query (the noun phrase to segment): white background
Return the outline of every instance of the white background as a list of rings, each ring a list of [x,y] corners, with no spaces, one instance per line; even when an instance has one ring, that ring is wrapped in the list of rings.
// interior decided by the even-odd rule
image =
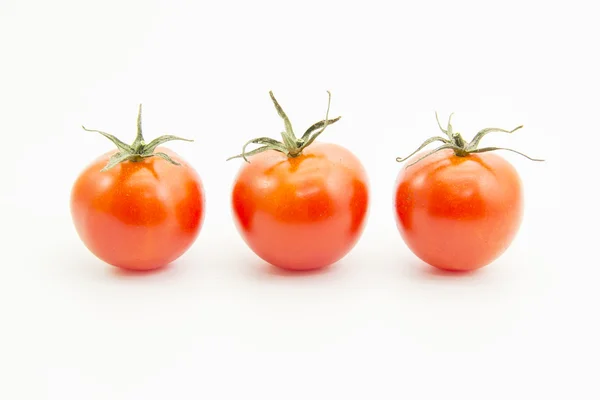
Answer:
[[[223,1],[219,2],[169,1],[1,1],[0,6],[0,132],[2,139],[1,198],[2,254],[0,282],[0,399],[328,399],[480,399],[541,398],[551,394],[574,399],[598,398],[598,278],[598,262],[591,256],[597,237],[597,200],[586,185],[597,166],[591,149],[597,145],[599,101],[597,42],[600,31],[592,2],[488,1],[355,2],[329,1]],[[328,89],[333,92],[331,116],[343,115],[320,139],[343,144],[360,157],[369,173],[372,195],[368,227],[352,253],[326,272],[298,276],[280,273],[259,261],[237,235],[229,209],[230,187],[241,161],[224,162],[250,137],[278,135],[283,126],[267,96],[272,88],[299,132],[324,116]],[[433,113],[436,109],[444,119],[455,110],[454,126],[469,139],[480,128],[526,126],[513,135],[491,134],[485,144],[509,146],[548,161],[539,164],[502,152],[521,172],[526,192],[526,217],[514,245],[492,265],[467,276],[438,273],[419,262],[407,249],[396,230],[392,210],[393,183],[400,168],[394,158],[409,153],[424,139],[438,133]],[[202,176],[207,195],[207,215],[200,237],[190,251],[168,269],[146,275],[123,273],[94,258],[79,240],[71,224],[68,199],[73,180],[89,161],[112,146],[104,137],[81,130],[80,125],[112,132],[129,143],[134,138],[137,103],[143,102],[145,137],[169,133],[196,139],[194,143],[173,143],[171,147],[191,162]]]

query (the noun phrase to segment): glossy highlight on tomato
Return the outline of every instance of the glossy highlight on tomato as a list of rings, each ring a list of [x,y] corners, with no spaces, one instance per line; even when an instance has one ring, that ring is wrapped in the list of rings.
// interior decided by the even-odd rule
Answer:
[[[450,120],[447,129],[442,129],[449,139],[438,137],[428,140],[417,151],[434,141],[443,142],[441,147],[429,153],[420,153],[415,156],[416,161],[401,170],[397,179],[394,200],[397,226],[404,241],[414,254],[428,264],[443,270],[466,271],[478,269],[491,263],[506,251],[518,232],[523,216],[523,191],[521,179],[513,166],[501,156],[490,152],[496,150],[513,150],[494,147],[478,148],[479,141],[490,132],[503,132],[512,133],[521,127],[509,132],[495,127],[480,131],[471,143],[466,143],[458,133],[453,132]]]
[[[282,143],[266,137],[249,142],[263,145],[257,149],[240,155],[231,158],[248,158],[248,162],[243,164],[234,182],[232,193],[232,205],[234,221],[244,241],[263,260],[277,267],[289,270],[311,270],[329,266],[342,258],[355,246],[363,231],[368,212],[369,192],[366,172],[357,157],[342,146],[314,141],[328,125],[337,122],[339,118],[323,120],[310,127],[301,138],[296,138],[287,117],[271,93],[271,97],[280,116],[284,119],[286,126]]]
[[[97,257],[107,263],[120,268],[134,270],[148,270],[163,267],[175,260],[187,251],[197,238],[203,223],[205,196],[200,178],[194,169],[173,151],[155,145],[171,140],[185,140],[172,136],[164,136],[145,145],[141,136],[141,107],[138,119],[138,145],[127,146],[111,135],[100,132],[118,145],[119,150],[106,153],[95,160],[83,170],[74,183],[71,194],[71,212],[74,225],[79,236],[87,248]]]

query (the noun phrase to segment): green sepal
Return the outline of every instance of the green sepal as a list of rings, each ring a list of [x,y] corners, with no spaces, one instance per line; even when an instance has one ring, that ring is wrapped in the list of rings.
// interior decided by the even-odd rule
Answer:
[[[341,117],[329,119],[329,113],[331,98],[331,92],[327,92],[329,97],[325,119],[314,124],[307,129],[301,138],[297,138],[294,133],[291,122],[281,106],[276,99],[271,90],[269,94],[278,114],[284,121],[285,130],[281,132],[282,140],[280,141],[267,137],[263,137],[250,140],[243,145],[242,149],[242,153],[228,158],[227,161],[237,158],[242,158],[249,163],[248,157],[270,150],[278,151],[289,157],[296,157],[301,154],[303,150],[315,141],[323,132],[327,126],[339,121]],[[251,144],[257,144],[262,146],[246,153],[246,147]]]
[[[142,131],[142,105],[140,104],[138,109],[137,124],[137,130],[136,137],[132,145],[126,144],[113,135],[102,131],[88,129],[82,126],[85,131],[99,133],[111,141],[116,146],[119,151],[111,156],[107,164],[103,167],[101,171],[106,171],[123,162],[137,162],[146,158],[156,156],[174,165],[179,166],[180,164],[163,152],[159,152],[155,153],[156,148],[162,144],[171,141],[178,140],[182,141],[193,142],[193,140],[171,135],[164,135],[154,139],[149,143],[145,143]]]
[[[420,157],[415,161],[407,165],[407,168],[430,156],[431,155],[443,150],[452,149],[457,157],[465,157],[471,154],[485,153],[491,151],[503,150],[515,153],[534,161],[545,161],[543,160],[530,157],[518,151],[512,149],[500,147],[492,147],[478,148],[480,141],[488,134],[493,132],[512,133],[524,127],[523,124],[509,131],[501,128],[486,128],[479,131],[470,142],[466,142],[459,132],[454,132],[451,122],[452,117],[454,113],[451,113],[448,119],[447,128],[443,128],[439,120],[437,112],[435,114],[437,123],[439,128],[449,139],[439,136],[432,137],[423,142],[416,150],[406,157],[397,157],[395,161],[400,162],[405,161],[430,144],[437,141],[442,142],[442,145]]]

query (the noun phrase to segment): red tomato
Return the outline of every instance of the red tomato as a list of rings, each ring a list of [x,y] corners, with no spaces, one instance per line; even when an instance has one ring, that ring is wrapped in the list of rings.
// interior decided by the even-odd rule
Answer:
[[[235,181],[232,193],[232,204],[234,219],[241,235],[250,248],[265,261],[280,268],[292,270],[309,270],[327,266],[341,259],[354,247],[362,233],[367,215],[369,199],[367,177],[362,164],[350,151],[338,145],[313,142],[329,124],[336,122],[339,118],[323,120],[310,127],[300,139],[294,135],[289,120],[271,93],[270,94],[278,112],[285,122],[286,128],[282,143],[265,137],[248,142],[264,145],[260,149],[231,158],[252,156],[248,163],[243,165]]]
[[[77,233],[88,249],[99,258],[107,263],[120,268],[135,270],[148,270],[165,266],[185,253],[197,237],[202,225],[204,213],[204,194],[201,181],[196,172],[175,153],[165,148],[155,147],[150,154],[143,154],[143,150],[137,149],[142,156],[128,158],[103,171],[112,156],[124,153],[123,149],[104,154],[89,165],[79,176],[74,184],[71,195],[71,213]],[[162,137],[162,141],[181,139],[169,136]]]
[[[302,155],[292,158],[272,150],[254,156],[250,164],[243,165],[235,182],[232,197],[232,204],[236,224],[244,240],[257,255],[269,263],[285,269],[304,270],[319,268],[335,263],[351,250],[362,233],[368,206],[368,189],[366,173],[358,159],[345,148],[331,144],[316,143],[304,150]]]
[[[485,130],[477,139],[467,145],[458,133],[453,133],[449,122],[448,130],[443,130],[452,139],[438,138],[444,144],[440,150],[417,156],[417,162],[401,171],[396,183],[395,206],[397,226],[404,240],[413,253],[426,263],[443,270],[465,271],[478,269],[497,259],[511,244],[520,226],[523,212],[523,193],[521,181],[514,167],[503,158],[489,151],[502,149],[496,148],[477,149],[477,144],[484,135],[493,131],[509,132],[499,129]]]

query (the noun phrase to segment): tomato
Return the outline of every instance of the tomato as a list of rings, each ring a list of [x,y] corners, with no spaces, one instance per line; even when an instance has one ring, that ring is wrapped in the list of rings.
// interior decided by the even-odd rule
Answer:
[[[329,266],[344,257],[355,245],[361,236],[368,212],[369,192],[366,173],[358,158],[342,146],[328,143],[313,142],[326,126],[340,119],[326,119],[315,124],[299,139],[294,136],[288,119],[271,93],[275,106],[286,123],[283,143],[266,138],[250,142],[264,145],[260,149],[231,158],[252,156],[251,160],[242,166],[233,185],[232,202],[234,221],[244,241],[263,260],[277,267],[290,270],[310,270]]]
[[[259,257],[276,266],[296,270],[306,270],[326,266],[339,260],[355,245],[363,229],[368,201],[368,191],[366,175],[358,159],[346,149],[337,145],[317,143],[304,151],[302,155],[292,158],[273,150],[256,155],[250,163],[243,166],[235,182],[232,197],[232,205],[237,226],[246,242]]]
[[[440,148],[428,153],[420,153],[413,164],[400,171],[396,184],[395,197],[395,210],[397,226],[403,239],[414,254],[426,263],[443,270],[466,271],[478,269],[489,264],[505,252],[517,234],[523,215],[523,191],[521,179],[513,166],[492,150],[513,150],[494,147],[478,148],[479,141],[490,132],[515,132],[506,130],[491,128],[480,131],[470,143],[466,143],[459,133],[454,133],[449,119],[448,129],[441,129],[449,138],[435,137],[425,142],[419,150],[436,140],[443,143]]]
[[[174,152],[158,145],[170,140],[188,140],[172,136],[162,136],[145,145],[141,132],[141,106],[138,118],[138,135],[133,145],[127,145],[107,133],[98,131],[117,145],[118,150],[109,152],[99,157],[84,169],[74,183],[71,194],[71,212],[74,225],[79,236],[87,248],[97,257],[107,263],[120,268],[134,270],[149,270],[165,266],[185,253],[197,238],[203,222],[205,197],[201,180],[195,170]]]

